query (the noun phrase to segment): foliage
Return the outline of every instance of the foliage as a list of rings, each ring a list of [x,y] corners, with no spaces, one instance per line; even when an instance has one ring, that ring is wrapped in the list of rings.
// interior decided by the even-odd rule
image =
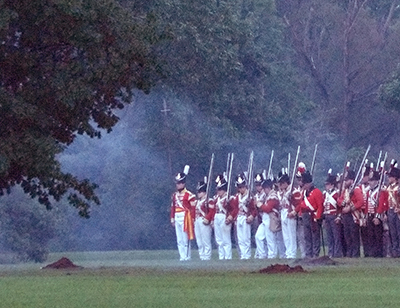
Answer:
[[[30,198],[25,195],[21,189],[13,189],[13,197],[2,197],[0,205],[0,227],[2,231],[0,233],[0,240],[5,248],[15,253],[20,261],[25,261],[44,262],[47,258],[49,251],[49,241],[54,238],[57,232],[57,226],[60,226],[60,218],[56,210],[49,212],[38,202],[33,202]]]
[[[17,184],[21,185],[26,193],[37,199],[48,208],[51,208],[50,196],[59,201],[70,189],[69,202],[78,209],[81,216],[89,217],[89,203],[100,203],[94,192],[95,185],[86,180],[78,180],[75,176],[61,172],[57,157],[65,147],[72,143],[77,134],[86,134],[92,137],[101,137],[100,129],[110,131],[119,119],[113,111],[131,101],[131,90],[137,88],[148,93],[155,66],[148,54],[148,43],[144,36],[146,27],[145,23],[135,23],[131,15],[113,0],[68,1],[64,0],[50,1],[5,0],[0,2],[0,114],[0,193]]]
[[[316,113],[318,121],[323,124],[323,131],[330,130],[338,135],[346,149],[371,143],[381,146],[386,145],[394,136],[389,133],[391,122],[394,118],[378,104],[377,92],[379,87],[391,73],[399,61],[399,55],[395,50],[399,44],[399,16],[397,1],[359,1],[355,0],[345,1],[296,1],[288,0],[279,2],[278,9],[279,14],[287,25],[287,36],[296,53],[295,64],[302,69],[305,75],[304,92],[310,99],[318,104],[320,111]],[[385,117],[389,119],[383,123],[376,120]],[[310,132],[319,135],[319,130]]]
[[[381,85],[379,94],[381,102],[385,104],[388,108],[392,110],[397,110],[395,111],[400,112],[400,70],[399,67],[385,83]]]
[[[285,47],[283,39],[283,24],[277,19],[273,1],[228,1],[206,2],[174,0],[156,2],[151,12],[160,19],[159,24],[168,30],[172,39],[166,44],[156,45],[155,54],[164,61],[163,69],[168,77],[163,83],[164,95],[179,99],[187,106],[188,102],[193,110],[202,112],[217,125],[230,126],[240,132],[262,132],[270,140],[285,142],[293,139],[291,135],[283,133],[288,130],[297,130],[301,128],[293,125],[294,120],[300,116],[309,107],[299,91],[295,91],[299,79],[289,60],[291,50]]]

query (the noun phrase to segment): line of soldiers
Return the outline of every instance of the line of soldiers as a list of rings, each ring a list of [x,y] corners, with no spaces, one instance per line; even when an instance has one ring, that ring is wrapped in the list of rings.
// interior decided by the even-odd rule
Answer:
[[[213,230],[218,250],[219,259],[232,259],[232,242],[231,233],[233,227],[240,259],[250,259],[252,228],[257,228],[254,237],[256,248],[254,258],[296,258],[298,247],[302,257],[311,258],[320,257],[321,243],[325,253],[323,230],[326,232],[328,256],[336,258],[343,257],[360,257],[360,247],[362,242],[365,257],[400,257],[400,206],[399,187],[400,169],[393,163],[388,171],[374,170],[373,166],[364,166],[361,179],[358,184],[355,171],[347,170],[338,178],[329,172],[325,182],[325,191],[321,192],[313,183],[312,173],[306,170],[304,163],[299,163],[296,172],[291,181],[287,172],[280,173],[277,179],[268,179],[261,173],[257,173],[252,180],[255,187],[254,194],[245,173],[238,174],[235,179],[236,193],[229,197],[228,181],[225,175],[218,175],[216,179],[216,195],[211,198],[207,196],[207,181],[200,181],[197,186],[197,196],[186,189],[187,170],[176,175],[175,179],[177,191],[172,195],[170,223],[176,228],[177,244],[181,261],[191,260],[190,240],[196,238],[200,260],[211,260]],[[386,175],[388,182],[387,187],[382,183]]]

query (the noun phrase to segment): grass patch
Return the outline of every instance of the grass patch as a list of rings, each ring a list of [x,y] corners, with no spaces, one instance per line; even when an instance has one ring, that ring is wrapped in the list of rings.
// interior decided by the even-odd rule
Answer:
[[[304,267],[308,273],[266,275],[257,273],[259,269],[275,263],[286,263],[281,260],[239,260],[202,262],[198,260],[183,263],[176,260],[174,251],[148,251],[146,252],[109,252],[69,253],[65,255],[76,264],[85,268],[76,270],[39,270],[40,265],[30,264],[13,265],[10,269],[3,265],[0,269],[0,307],[206,307],[319,307],[397,307],[400,299],[398,288],[400,284],[400,262],[395,259],[338,259],[339,266]],[[60,258],[61,254],[53,254],[49,263]]]

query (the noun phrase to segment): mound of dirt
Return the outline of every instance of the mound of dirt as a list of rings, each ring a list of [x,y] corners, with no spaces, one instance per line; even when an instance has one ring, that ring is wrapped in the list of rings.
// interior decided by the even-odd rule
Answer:
[[[260,270],[259,273],[275,274],[276,273],[296,273],[307,272],[299,265],[298,265],[294,267],[290,267],[289,265],[285,264],[274,264]]]
[[[61,259],[42,268],[45,269],[67,269],[82,268],[82,267],[75,265],[72,261],[65,257],[62,257]]]

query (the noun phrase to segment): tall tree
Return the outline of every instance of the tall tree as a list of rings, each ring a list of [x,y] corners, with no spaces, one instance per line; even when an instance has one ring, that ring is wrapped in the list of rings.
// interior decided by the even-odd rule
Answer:
[[[308,78],[305,89],[312,100],[319,103],[321,112],[319,116],[320,121],[327,124],[325,130],[330,129],[343,138],[345,148],[349,148],[367,140],[379,143],[383,140],[382,135],[387,128],[384,123],[378,123],[376,119],[383,116],[384,110],[378,107],[377,91],[380,85],[391,72],[399,60],[399,53],[393,53],[395,45],[400,44],[400,37],[398,33],[398,25],[399,21],[397,12],[398,0],[376,1],[355,0],[343,1],[294,1],[288,0],[279,2],[278,11],[287,24],[288,36],[296,51],[298,65],[302,67]]]
[[[66,174],[61,171],[57,156],[65,147],[72,143],[77,134],[86,134],[92,137],[100,137],[100,129],[110,131],[119,119],[113,111],[131,101],[131,91],[135,88],[148,92],[155,65],[149,56],[146,25],[136,22],[130,14],[113,0],[90,0],[86,1],[46,0],[29,1],[25,0],[5,0],[0,2],[0,193],[19,183],[27,194],[38,198],[39,202],[50,208],[52,198],[57,201],[70,190],[69,202],[78,209],[81,216],[89,217],[89,202],[100,203],[94,192],[95,185],[86,180],[80,180],[70,174]]]

